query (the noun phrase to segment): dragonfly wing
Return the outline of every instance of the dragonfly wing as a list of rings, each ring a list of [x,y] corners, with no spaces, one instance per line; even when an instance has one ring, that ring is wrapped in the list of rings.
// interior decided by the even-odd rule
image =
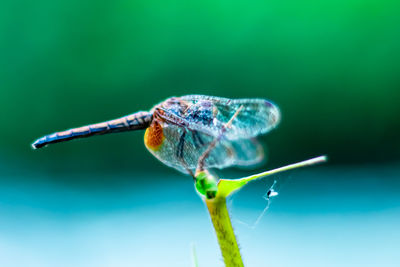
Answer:
[[[240,111],[233,120],[230,129],[229,127],[224,135],[226,138],[231,140],[238,139],[248,139],[267,132],[276,127],[280,120],[280,112],[278,107],[269,101],[262,99],[231,99],[211,96],[199,95],[189,95],[181,97],[181,99],[193,105],[198,105],[202,103],[212,104],[214,110],[213,115],[213,122],[208,125],[191,123],[190,127],[198,131],[207,132],[216,136],[220,133],[221,128],[232,118],[237,110],[242,107]]]
[[[211,152],[209,157],[205,161],[205,168],[218,168],[220,169],[232,166],[250,166],[258,163],[263,160],[264,154],[263,148],[261,145],[255,138],[247,139],[242,139],[230,140],[223,138],[218,142],[216,146]],[[204,152],[208,147],[211,142],[214,138],[212,138],[209,143],[205,145],[202,152]],[[199,136],[203,136],[204,134],[199,133]],[[197,162],[196,165],[197,168]]]
[[[234,162],[233,164],[241,166],[249,166],[254,165],[259,163],[263,160],[264,156],[264,151],[262,145],[258,142],[256,138],[252,138],[250,139],[239,139],[227,141],[232,146],[235,153]]]
[[[164,139],[161,146],[155,150],[148,148],[150,152],[154,154],[161,162],[184,173],[188,173],[188,170],[194,172],[197,167],[199,158],[203,154],[215,137],[206,133],[192,130],[173,124],[163,123],[163,133]],[[223,138],[211,152],[205,163],[205,168],[223,168],[235,165],[250,165],[255,164],[261,161],[263,157],[263,150],[261,145],[254,139],[246,139],[230,140]]]

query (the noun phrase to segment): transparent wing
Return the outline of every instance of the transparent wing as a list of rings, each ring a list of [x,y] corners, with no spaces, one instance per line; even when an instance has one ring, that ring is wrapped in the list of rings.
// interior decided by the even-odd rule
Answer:
[[[158,150],[148,150],[152,153],[163,163],[184,173],[188,173],[187,168],[193,172],[196,170],[199,158],[204,152],[215,137],[202,132],[194,131],[177,125],[169,124],[163,124],[163,133],[165,138],[162,144]],[[235,165],[247,166],[259,163],[263,158],[263,149],[256,139],[244,139],[230,140],[223,138],[211,152],[205,163],[205,168],[223,168]]]
[[[278,107],[269,101],[262,99],[231,99],[211,96],[199,95],[188,95],[180,98],[182,100],[188,103],[189,108],[187,109],[189,113],[192,106],[201,105],[207,106],[211,105],[213,110],[212,114],[213,118],[212,123],[207,124],[201,123],[196,123],[187,119],[187,123],[191,129],[207,133],[216,136],[220,133],[222,126],[228,122],[239,108],[242,106],[241,110],[233,121],[231,126],[224,134],[225,138],[230,140],[251,138],[261,134],[263,134],[276,127],[280,120],[280,112]]]

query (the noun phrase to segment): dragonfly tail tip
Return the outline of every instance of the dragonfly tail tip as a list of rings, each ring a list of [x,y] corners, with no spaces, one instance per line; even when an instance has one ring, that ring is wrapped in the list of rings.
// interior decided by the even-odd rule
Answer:
[[[39,140],[36,141],[31,144],[32,149],[35,150],[36,150],[44,146],[43,142],[42,144]]]

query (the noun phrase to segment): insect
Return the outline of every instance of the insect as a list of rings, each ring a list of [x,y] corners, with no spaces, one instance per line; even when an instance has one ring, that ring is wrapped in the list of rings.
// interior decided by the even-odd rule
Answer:
[[[202,164],[201,169],[208,168],[223,168],[235,165],[247,166],[255,164],[261,161],[263,157],[263,149],[256,139],[257,136],[266,133],[275,127],[280,122],[280,112],[277,106],[264,99],[232,99],[202,95],[188,95],[180,97],[171,97],[156,105],[148,112],[142,111],[113,120],[72,129],[47,135],[35,141],[31,146],[35,149],[51,144],[69,140],[97,135],[134,130],[145,129],[144,142],[147,149],[163,163],[184,173],[191,173]]]

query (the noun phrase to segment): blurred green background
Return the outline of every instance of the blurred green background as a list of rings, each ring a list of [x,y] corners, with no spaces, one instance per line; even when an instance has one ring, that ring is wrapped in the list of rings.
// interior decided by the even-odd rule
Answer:
[[[54,145],[35,152],[29,146],[35,139],[49,133],[115,118],[149,108],[168,97],[189,94],[203,94],[236,98],[266,98],[276,103],[282,111],[282,122],[276,130],[261,138],[268,151],[268,160],[261,170],[323,154],[330,156],[329,166],[311,175],[323,188],[314,189],[329,191],[334,202],[339,188],[323,187],[323,180],[331,181],[343,177],[352,177],[350,187],[356,190],[367,179],[370,186],[362,187],[366,202],[354,202],[355,208],[348,210],[354,200],[351,196],[342,207],[350,214],[358,213],[365,203],[371,203],[371,210],[361,210],[371,216],[385,208],[372,205],[375,189],[388,198],[384,207],[397,208],[399,195],[398,185],[400,154],[400,67],[400,5],[398,1],[383,0],[295,1],[130,1],[126,0],[104,1],[40,1],[8,0],[0,2],[0,105],[1,109],[0,154],[0,187],[3,193],[0,199],[0,215],[10,218],[0,230],[0,246],[21,248],[14,234],[25,228],[29,236],[38,229],[34,223],[31,232],[23,226],[12,228],[15,222],[39,218],[37,223],[62,220],[54,233],[41,228],[50,241],[58,240],[58,230],[70,227],[66,218],[77,218],[77,226],[80,218],[93,213],[107,215],[128,209],[126,202],[115,202],[121,190],[141,190],[166,177],[176,182],[171,190],[186,191],[199,206],[188,178],[162,165],[143,146],[143,132],[133,132],[97,137]],[[82,255],[66,266],[86,265],[92,262]],[[67,251],[81,243],[74,239],[59,249]],[[234,170],[228,173],[234,177],[248,174],[249,170]],[[149,209],[166,200],[157,197],[155,202],[147,203]],[[37,244],[33,242],[14,254],[24,253]],[[204,212],[205,232],[212,233]],[[84,190],[90,197],[82,198],[74,192]],[[109,234],[118,227],[118,221],[107,229]],[[335,178],[323,176],[326,172],[338,174]],[[387,218],[399,219],[397,210]],[[135,201],[134,208],[141,208],[141,200]],[[334,207],[331,212],[340,214],[344,211]],[[314,212],[324,214],[324,206]],[[39,266],[53,265],[44,260]],[[184,259],[189,253],[178,251]],[[74,203],[74,208],[69,207],[67,199]],[[390,266],[390,256],[384,254]],[[210,233],[210,242],[216,242]]]
[[[43,151],[31,151],[28,146],[35,138],[56,131],[111,119],[140,110],[146,110],[167,97],[197,93],[235,98],[246,97],[259,97],[271,100],[281,108],[283,115],[282,125],[266,139],[270,153],[270,162],[276,164],[323,153],[329,154],[333,163],[351,163],[392,161],[400,159],[400,104],[400,79],[398,63],[400,59],[400,21],[398,1],[274,1],[270,2],[260,1],[203,1],[199,3],[187,3],[183,1],[165,1],[161,3],[148,1],[10,1],[2,4],[0,20],[1,85],[2,129],[0,136],[0,146],[7,157],[30,160],[33,164],[43,164],[49,160],[74,162],[89,171],[95,167],[109,170],[157,167],[162,168],[143,148],[142,133],[129,133],[58,145]],[[63,164],[57,167],[66,170],[72,169]]]

